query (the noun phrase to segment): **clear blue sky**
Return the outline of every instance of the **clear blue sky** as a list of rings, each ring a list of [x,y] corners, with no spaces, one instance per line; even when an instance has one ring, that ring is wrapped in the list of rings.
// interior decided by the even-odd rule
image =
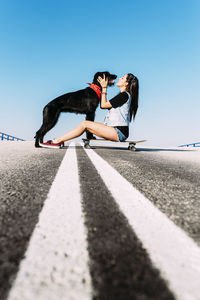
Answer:
[[[49,101],[62,94],[84,88],[87,82],[91,82],[96,72],[107,70],[116,74],[120,77],[129,72],[134,74],[139,78],[140,88],[139,108],[135,121],[130,128],[130,139],[148,139],[147,145],[162,146],[174,146],[191,142],[200,141],[200,94],[199,90],[200,76],[200,0],[170,0],[166,1],[154,0],[96,1],[38,0],[0,0],[0,121],[0,131],[28,140],[32,140],[42,121],[42,109]],[[78,124],[85,116],[66,113],[62,113],[57,125],[47,134],[45,138],[53,138],[61,135]],[[96,121],[103,122],[106,111],[98,108],[96,114]],[[116,86],[109,89],[108,99],[119,93],[119,88]]]

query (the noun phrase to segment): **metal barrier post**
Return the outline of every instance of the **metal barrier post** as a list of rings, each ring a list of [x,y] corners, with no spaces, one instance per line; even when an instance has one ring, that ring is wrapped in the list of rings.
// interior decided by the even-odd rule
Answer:
[[[180,147],[190,147],[188,146],[196,147],[200,147],[200,142],[195,142],[197,143],[193,143],[184,145],[177,146]]]
[[[24,140],[10,135],[0,132],[0,140],[1,140],[4,141],[2,140],[13,141],[24,141]]]

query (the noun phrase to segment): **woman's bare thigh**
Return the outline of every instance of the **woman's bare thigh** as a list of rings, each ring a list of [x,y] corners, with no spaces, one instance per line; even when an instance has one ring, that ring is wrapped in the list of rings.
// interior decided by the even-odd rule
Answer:
[[[85,126],[87,131],[88,131],[98,136],[106,139],[115,141],[119,141],[118,139],[118,135],[116,129],[114,127],[108,126],[102,123],[90,121],[84,121]]]

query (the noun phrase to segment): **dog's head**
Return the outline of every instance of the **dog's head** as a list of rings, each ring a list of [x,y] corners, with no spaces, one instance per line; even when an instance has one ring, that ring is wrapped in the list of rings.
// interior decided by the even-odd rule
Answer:
[[[105,75],[106,80],[108,77],[108,86],[113,86],[115,83],[115,81],[114,81],[117,77],[117,75],[113,74],[111,74],[107,71],[103,71],[105,72],[97,72],[94,76],[93,83],[99,85],[97,86],[101,86],[99,82],[97,80],[99,75],[102,79],[104,77],[104,73]]]

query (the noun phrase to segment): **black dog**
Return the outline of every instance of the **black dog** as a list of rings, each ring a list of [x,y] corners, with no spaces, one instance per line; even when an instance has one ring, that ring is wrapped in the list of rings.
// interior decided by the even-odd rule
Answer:
[[[103,73],[108,80],[108,86],[113,86],[115,82],[114,81],[118,76],[111,74],[107,71],[104,72],[97,72],[94,76],[93,81],[91,86],[84,89],[73,92],[67,93],[56,98],[50,102],[44,107],[43,112],[43,123],[40,129],[36,132],[35,141],[35,147],[40,147],[39,142],[43,143],[43,138],[46,133],[55,126],[61,112],[70,112],[80,114],[86,114],[86,120],[94,121],[96,109],[100,101],[101,94],[101,90],[102,90],[101,86],[97,80],[99,76],[103,78]],[[93,134],[86,132],[87,139],[93,138]]]

